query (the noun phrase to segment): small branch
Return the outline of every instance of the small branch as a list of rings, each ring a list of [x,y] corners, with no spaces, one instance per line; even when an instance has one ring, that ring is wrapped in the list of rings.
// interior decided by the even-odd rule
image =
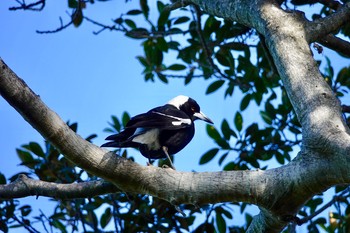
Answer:
[[[102,28],[99,31],[95,32],[93,32],[94,35],[98,35],[100,33],[105,30],[116,31],[128,32],[127,31],[125,28],[121,29],[118,28],[113,25],[114,26],[110,26],[100,23],[85,16],[84,15],[84,19],[91,23],[100,27]]]
[[[9,10],[11,11],[20,10],[24,10],[41,11],[45,7],[46,1],[44,0],[40,0],[36,2],[30,4],[26,4],[24,0],[21,3],[19,0],[15,1],[21,5],[18,7],[10,7]]]
[[[342,105],[341,108],[342,106],[342,112],[345,113],[350,113],[350,106],[346,105]]]
[[[171,4],[164,7],[163,11],[171,11],[181,8],[188,6],[190,3],[189,1],[183,0],[179,0],[177,1],[176,1]]]
[[[343,196],[348,192],[349,192],[348,188],[347,188],[338,195],[333,197],[332,200],[327,203],[319,209],[312,214],[302,219],[299,219],[295,222],[299,225],[301,225],[309,221],[313,218],[318,215],[331,206],[337,202],[342,200],[347,199]]]
[[[45,34],[56,33],[63,30],[64,29],[65,29],[71,25],[72,23],[73,25],[73,20],[72,20],[66,24],[63,24],[62,18],[60,16],[60,22],[61,26],[54,30],[48,30],[44,31],[36,30],[37,33],[41,34]]]
[[[195,10],[197,21],[196,23],[197,27],[197,32],[201,43],[203,48],[203,51],[212,70],[215,71],[220,74],[220,76],[231,81],[233,81],[235,80],[230,77],[229,77],[221,72],[221,71],[214,63],[212,57],[212,53],[207,44],[203,36],[201,25],[201,12],[200,8],[196,5],[192,5]]]
[[[350,57],[350,42],[346,41],[331,34],[329,34],[322,38],[317,41],[324,46],[329,48],[339,53],[344,56],[349,57]]]
[[[40,233],[40,231],[36,230],[34,227],[29,224],[29,225],[21,220],[15,215],[17,214],[15,214],[12,216],[10,217],[12,218],[22,226],[30,233]]]
[[[342,5],[340,2],[332,0],[318,0],[318,2],[334,10],[338,10]]]
[[[310,43],[316,41],[333,32],[339,29],[339,28],[350,20],[350,2],[348,2],[342,6],[338,11],[326,17],[318,19],[312,22],[309,22],[309,25],[306,26],[307,34],[309,36],[308,40]]]
[[[117,187],[110,183],[102,180],[96,181],[92,181],[80,183],[62,184],[58,184],[29,178],[25,175],[20,175],[17,180],[12,183],[4,185],[0,185],[0,199],[7,199],[20,198],[30,196],[43,196],[64,199],[82,198],[91,197],[103,194],[118,192],[121,192]]]

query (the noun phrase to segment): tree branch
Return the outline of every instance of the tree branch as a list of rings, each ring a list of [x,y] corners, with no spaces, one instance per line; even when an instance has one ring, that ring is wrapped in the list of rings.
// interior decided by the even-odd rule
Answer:
[[[42,34],[47,34],[56,33],[65,29],[71,25],[73,24],[73,20],[70,20],[68,23],[64,24],[63,23],[61,16],[59,19],[60,19],[60,27],[57,28],[53,30],[36,30],[37,33]]]
[[[306,34],[308,37],[308,42],[310,43],[318,40],[333,32],[337,31],[339,28],[350,20],[350,2],[347,2],[336,12],[326,17],[315,20],[313,22],[309,22],[306,28]]]
[[[350,42],[346,41],[331,34],[329,34],[324,37],[319,39],[318,42],[324,46],[325,46],[333,50],[346,57],[350,57]]]
[[[26,4],[24,0],[21,2],[18,0],[15,1],[21,5],[17,7],[11,7],[8,9],[12,11],[19,10],[24,10],[41,11],[43,9],[44,9],[46,2],[45,0],[39,0],[35,2],[28,4]]]
[[[189,1],[185,0],[176,0],[178,1],[173,1],[173,3],[168,5],[164,7],[163,11],[171,11],[181,8],[188,6],[190,3]]]
[[[56,198],[61,199],[85,198],[110,193],[118,192],[122,191],[112,184],[108,182],[102,180],[96,181],[92,181],[80,183],[64,184],[58,184],[39,180],[35,180],[27,177],[28,176],[21,174],[16,181],[9,184],[4,185],[0,185],[0,199],[7,199],[20,198],[30,196],[43,196]]]

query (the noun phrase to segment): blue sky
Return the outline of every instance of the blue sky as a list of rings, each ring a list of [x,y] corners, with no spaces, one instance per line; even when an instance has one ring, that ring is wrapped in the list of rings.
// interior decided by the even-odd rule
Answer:
[[[42,99],[48,106],[60,115],[64,121],[79,122],[78,133],[84,137],[96,132],[98,138],[93,141],[96,145],[101,145],[108,134],[102,131],[106,127],[111,115],[121,116],[124,111],[128,111],[132,116],[146,111],[156,106],[162,105],[172,98],[180,94],[190,95],[201,105],[203,112],[215,122],[215,126],[219,128],[223,118],[227,118],[232,126],[232,117],[238,109],[239,103],[239,95],[235,94],[233,98],[223,99],[223,90],[210,95],[204,95],[209,83],[199,80],[195,80],[188,86],[183,86],[183,80],[170,80],[170,84],[145,82],[141,73],[143,69],[135,57],[143,54],[140,40],[132,40],[117,32],[104,32],[96,36],[92,32],[100,29],[87,22],[83,22],[82,26],[77,29],[72,27],[55,34],[37,34],[35,30],[48,30],[55,29],[59,24],[60,15],[66,23],[69,18],[65,12],[67,1],[48,1],[45,10],[40,12],[7,11],[14,1],[0,1],[0,26],[2,30],[0,40],[0,56]],[[0,98],[0,144],[1,148],[0,161],[0,171],[8,177],[24,169],[18,165],[20,162],[14,149],[33,140],[42,143],[43,139],[7,102]],[[203,153],[216,146],[205,132],[205,123],[198,121],[196,125],[196,135],[190,144],[175,156],[175,167],[181,171],[209,171],[220,170],[216,161],[203,166],[198,166],[199,159]],[[93,15],[95,20],[110,24],[112,19],[129,10],[137,1],[126,4],[122,1],[111,1],[96,4],[86,10],[87,14]],[[246,121],[256,120],[256,113],[252,107],[243,113]],[[139,163],[145,165],[147,160],[135,151],[133,155]],[[336,64],[340,66],[344,64],[343,60]],[[320,59],[324,59],[324,54],[320,54]],[[36,199],[26,198],[30,202]]]
[[[8,7],[12,6],[12,1],[0,1],[0,27],[2,31],[0,39],[0,55],[10,68],[16,72],[49,107],[59,114],[64,121],[79,122],[78,133],[84,137],[96,132],[98,138],[93,141],[96,145],[101,145],[108,134],[103,131],[108,125],[111,115],[121,116],[124,111],[128,111],[132,116],[147,111],[156,106],[162,105],[179,94],[184,94],[193,97],[201,106],[203,112],[215,122],[219,128],[223,115],[231,116],[238,108],[238,104],[231,98],[223,100],[223,91],[205,97],[205,91],[208,84],[200,80],[196,80],[188,86],[183,86],[183,80],[171,80],[170,85],[166,85],[158,81],[154,83],[144,81],[142,73],[143,69],[135,57],[143,53],[140,40],[134,40],[127,38],[121,33],[104,32],[97,36],[92,33],[100,28],[85,22],[78,29],[71,27],[59,33],[42,35],[35,32],[37,30],[46,30],[55,29],[59,24],[59,16],[68,21],[65,11],[67,1],[48,1],[45,10],[41,12],[8,11]],[[31,141],[42,143],[43,139],[6,101],[0,98],[0,145],[1,149],[0,160],[0,170],[7,178],[26,169],[20,166],[15,149]],[[196,124],[196,135],[190,144],[175,156],[175,165],[179,171],[207,171],[220,170],[216,163],[211,163],[205,166],[198,166],[200,156],[215,145],[207,135],[205,129],[206,124],[199,121]],[[94,15],[94,19],[99,20],[107,24],[111,23],[111,19],[117,17],[131,8],[130,4],[125,4],[122,0],[96,4],[86,10]],[[39,209],[48,214],[52,213],[53,203],[42,197],[37,200],[33,197],[20,199],[22,205],[26,203],[36,206],[35,213]],[[146,165],[146,159],[134,150],[133,157],[142,165]]]

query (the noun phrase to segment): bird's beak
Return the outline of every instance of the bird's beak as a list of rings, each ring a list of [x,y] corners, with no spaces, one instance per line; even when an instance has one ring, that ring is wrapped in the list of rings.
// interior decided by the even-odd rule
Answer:
[[[193,114],[194,118],[194,119],[198,119],[202,120],[211,124],[214,124],[212,120],[207,117],[204,113],[200,112],[197,112]]]

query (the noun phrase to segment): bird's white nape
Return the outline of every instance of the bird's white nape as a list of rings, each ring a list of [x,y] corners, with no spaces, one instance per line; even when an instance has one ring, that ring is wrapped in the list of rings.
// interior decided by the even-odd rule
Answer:
[[[180,95],[170,100],[167,104],[173,105],[174,106],[179,109],[181,105],[182,105],[189,100],[189,97],[188,96]]]

